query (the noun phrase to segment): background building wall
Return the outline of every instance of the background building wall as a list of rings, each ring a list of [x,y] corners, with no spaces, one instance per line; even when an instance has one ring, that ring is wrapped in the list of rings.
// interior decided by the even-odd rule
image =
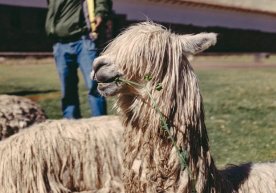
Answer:
[[[17,6],[32,7],[42,8],[46,8],[47,4],[47,0],[0,0],[0,4],[5,5]]]
[[[51,43],[49,39],[46,35],[44,28],[45,19],[46,15],[46,8],[38,8],[20,7],[1,5],[0,6],[0,51],[4,52],[9,51],[51,51]]]
[[[161,1],[132,0],[131,2],[127,0],[114,0],[114,10],[115,14],[113,18],[113,31],[115,36],[123,29],[132,24],[140,21],[144,21],[148,18],[158,22],[178,33],[198,33],[204,31],[218,32],[219,36],[218,44],[209,51],[222,52],[275,52],[276,48],[276,22],[276,15],[270,14],[259,14],[251,12],[242,12],[225,9],[217,9],[210,7],[198,6],[176,3],[172,3],[165,1]],[[10,0],[10,1],[0,0],[0,52],[52,52],[52,41],[46,36],[44,26],[46,14],[46,1],[36,0],[28,0],[24,1]],[[20,6],[14,6],[1,4],[1,1],[9,2],[11,4],[20,4]],[[34,7],[22,6],[35,1]]]
[[[158,2],[143,0],[115,0],[114,3],[114,9],[116,13],[123,14],[127,15],[127,19],[132,20],[144,21],[148,18],[155,21],[162,22],[177,24],[192,25],[206,27],[223,27],[239,29],[253,30],[257,30],[267,32],[276,32],[276,15],[262,14],[257,12],[253,12],[239,11],[232,9],[220,9],[215,7],[201,6],[195,6],[195,4],[190,4],[172,3],[169,1],[158,1]]]

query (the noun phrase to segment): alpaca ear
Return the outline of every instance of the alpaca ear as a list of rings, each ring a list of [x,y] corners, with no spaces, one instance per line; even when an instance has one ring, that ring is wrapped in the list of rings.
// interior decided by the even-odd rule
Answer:
[[[196,54],[201,52],[207,49],[211,46],[215,45],[217,41],[217,34],[215,33],[199,33],[201,34],[191,35],[180,35],[182,43],[183,41],[184,47],[184,52],[187,53],[192,54]]]

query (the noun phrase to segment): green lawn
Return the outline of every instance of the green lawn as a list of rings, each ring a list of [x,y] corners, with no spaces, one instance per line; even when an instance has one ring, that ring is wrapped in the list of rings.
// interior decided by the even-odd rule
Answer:
[[[54,119],[61,118],[60,103],[60,87],[59,82],[58,75],[56,71],[54,60],[50,58],[48,59],[40,59],[26,58],[28,59],[13,60],[9,59],[4,61],[0,64],[0,94],[11,94],[25,96],[34,100],[38,102],[45,111],[49,118]],[[79,77],[80,77],[79,89],[81,108],[83,117],[89,117],[90,113],[90,110],[88,106],[87,95],[87,91],[84,85],[84,82],[80,73]],[[108,113],[113,114],[112,104],[113,98],[108,101]]]
[[[237,69],[229,68],[217,68],[203,69],[197,68],[196,71],[198,75],[205,106],[206,116],[206,122],[209,133],[210,142],[213,154],[218,165],[221,166],[229,163],[236,164],[248,161],[254,161],[276,160],[276,68],[241,68]],[[9,59],[0,62],[0,94],[12,94],[24,96],[37,101],[45,111],[49,118],[61,118],[60,107],[60,100],[59,83],[53,59],[35,59],[29,58],[14,60]],[[80,86],[81,109],[84,117],[89,117],[89,111],[87,101],[86,91],[81,77]],[[108,113],[113,115],[112,104],[114,99],[108,99]],[[219,58],[217,61],[221,62],[229,62],[229,58]],[[207,62],[216,61],[215,57],[208,57]],[[198,61],[205,61],[202,56]],[[238,56],[237,61],[242,60]],[[234,61],[232,56],[231,61]]]
[[[206,116],[206,122],[209,133],[210,141],[212,149],[215,155],[215,159],[219,164],[230,163],[238,163],[246,161],[259,161],[276,159],[276,68],[271,68],[263,69],[258,68],[254,69],[225,69],[199,70],[198,72],[202,94],[204,100]]]

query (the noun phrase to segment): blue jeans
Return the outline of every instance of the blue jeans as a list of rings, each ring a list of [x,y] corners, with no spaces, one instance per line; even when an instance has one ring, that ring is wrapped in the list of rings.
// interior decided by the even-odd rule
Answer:
[[[58,71],[61,84],[62,101],[62,107],[63,117],[71,119],[74,118],[81,118],[80,105],[79,101],[78,88],[78,67],[80,67],[86,86],[88,90],[88,99],[90,106],[92,116],[98,116],[106,114],[106,102],[105,98],[98,93],[97,88],[97,82],[90,79],[90,75],[92,68],[92,63],[97,55],[97,50],[94,42],[87,37],[83,36],[80,40],[72,42],[66,43],[62,43],[58,42],[54,44],[53,49],[54,57],[56,62],[56,66]]]

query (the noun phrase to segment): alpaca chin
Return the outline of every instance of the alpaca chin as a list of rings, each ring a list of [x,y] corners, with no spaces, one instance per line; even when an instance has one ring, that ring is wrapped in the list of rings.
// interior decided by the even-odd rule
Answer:
[[[120,92],[120,87],[117,83],[113,82],[111,83],[98,83],[98,89],[99,93],[103,96],[113,96],[117,94],[118,94],[119,90]]]

